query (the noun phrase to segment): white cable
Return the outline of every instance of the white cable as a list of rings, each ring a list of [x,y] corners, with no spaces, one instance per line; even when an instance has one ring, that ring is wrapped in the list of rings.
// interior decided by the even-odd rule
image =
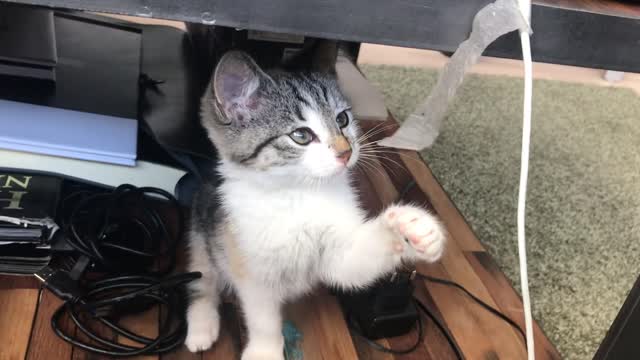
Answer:
[[[524,93],[523,116],[523,125],[520,181],[518,198],[517,217],[517,231],[521,286],[525,319],[526,337],[528,360],[535,360],[533,328],[533,322],[527,270],[525,227],[526,197],[528,176],[531,127],[532,103],[532,61],[529,32],[521,29],[520,34],[522,49],[524,68]],[[526,20],[530,23],[530,18],[531,4],[530,0],[518,0],[520,9]]]

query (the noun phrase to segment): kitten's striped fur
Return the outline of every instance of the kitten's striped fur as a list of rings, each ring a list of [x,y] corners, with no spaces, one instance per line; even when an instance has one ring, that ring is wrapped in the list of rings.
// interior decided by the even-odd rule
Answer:
[[[280,70],[264,72],[245,53],[232,52],[225,55],[217,67],[210,86],[202,100],[202,122],[222,158],[218,169],[223,184],[205,183],[194,199],[189,239],[190,253],[189,270],[202,272],[204,277],[191,285],[192,293],[188,314],[189,325],[186,346],[193,351],[208,349],[217,338],[219,331],[219,292],[229,288],[239,297],[250,337],[242,356],[243,360],[283,359],[282,319],[280,313],[282,304],[309,291],[322,282],[346,288],[357,288],[366,286],[404,261],[422,260],[435,261],[442,255],[445,237],[442,228],[434,217],[423,210],[413,206],[392,206],[375,219],[367,219],[350,184],[349,171],[357,162],[361,148],[359,129],[349,110],[349,105],[339,89],[334,73],[309,70],[290,72]],[[313,137],[299,137],[302,128]]]

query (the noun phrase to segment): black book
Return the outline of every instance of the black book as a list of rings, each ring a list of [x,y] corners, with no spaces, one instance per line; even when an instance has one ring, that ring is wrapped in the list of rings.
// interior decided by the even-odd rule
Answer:
[[[53,11],[49,9],[28,7],[5,3],[0,3],[0,53],[0,74],[54,81],[57,58],[54,18]]]
[[[38,245],[47,246],[49,240],[57,228],[54,221],[58,204],[61,188],[61,179],[54,177],[19,174],[15,173],[0,173],[0,244],[17,243],[29,243]],[[3,253],[0,249],[0,258]]]
[[[32,274],[47,265],[51,259],[51,241],[58,228],[54,221],[63,182],[57,177],[29,175],[14,173],[0,172],[0,273],[17,274]]]

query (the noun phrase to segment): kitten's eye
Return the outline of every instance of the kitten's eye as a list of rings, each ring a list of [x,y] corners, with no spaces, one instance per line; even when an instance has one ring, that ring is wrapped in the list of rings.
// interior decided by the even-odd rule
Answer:
[[[299,128],[290,133],[289,136],[292,140],[301,145],[307,145],[313,141],[315,137],[315,134],[308,128]]]
[[[339,127],[342,128],[346,127],[349,123],[349,115],[347,114],[347,110],[346,110],[337,115],[336,122]]]

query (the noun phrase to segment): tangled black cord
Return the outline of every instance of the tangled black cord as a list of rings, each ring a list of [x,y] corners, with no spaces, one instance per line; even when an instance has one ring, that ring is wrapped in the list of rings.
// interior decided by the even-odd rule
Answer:
[[[72,296],[54,313],[51,322],[54,332],[66,342],[90,352],[117,357],[165,353],[181,345],[186,337],[187,324],[183,312],[186,295],[181,289],[183,285],[202,276],[197,272],[167,276],[175,267],[176,245],[183,233],[183,221],[181,209],[176,199],[169,193],[160,189],[148,187],[138,188],[132,185],[122,185],[111,191],[89,191],[85,189],[73,192],[63,200],[63,224],[69,245],[81,255],[71,271],[59,270],[46,286],[53,290],[60,290],[78,280],[85,285],[81,292]],[[163,309],[157,337],[151,338],[137,334],[118,324],[120,318],[142,311],[159,304]],[[66,314],[78,328],[76,335],[65,332],[63,322]],[[178,228],[172,232],[165,219],[170,216]],[[127,345],[117,342],[117,337],[129,339],[134,345]],[[103,337],[99,328],[110,330],[114,336]],[[93,265],[91,276],[84,275],[87,265]],[[78,337],[83,333],[90,341]]]
[[[126,273],[144,273],[148,275],[162,276],[170,272],[175,265],[176,245],[183,231],[183,218],[178,201],[169,193],[161,189],[149,187],[138,188],[125,183],[111,192],[91,193],[85,190],[73,192],[63,202],[66,208],[72,207],[63,220],[63,227],[66,231],[68,244],[75,250],[111,272]],[[166,223],[158,210],[159,202],[158,198],[166,200],[177,224],[176,234],[171,234]],[[157,264],[158,259],[164,260],[164,264]],[[151,268],[156,264],[156,269]]]
[[[99,354],[120,357],[159,354],[175,349],[183,343],[186,336],[187,324],[182,313],[185,296],[174,289],[200,277],[199,273],[188,273],[172,276],[162,280],[153,277],[137,276],[124,276],[105,279],[91,284],[85,294],[67,302],[56,310],[50,322],[55,333],[65,341],[84,350]],[[132,312],[139,312],[141,303],[145,307],[150,305],[159,304],[165,307],[166,316],[160,322],[158,336],[151,338],[136,334],[117,323],[118,318]],[[94,342],[85,341],[64,331],[61,322],[66,312],[78,329]],[[97,322],[108,328],[119,337],[124,337],[140,345],[125,345],[113,340],[114,337],[105,338],[94,328]]]

